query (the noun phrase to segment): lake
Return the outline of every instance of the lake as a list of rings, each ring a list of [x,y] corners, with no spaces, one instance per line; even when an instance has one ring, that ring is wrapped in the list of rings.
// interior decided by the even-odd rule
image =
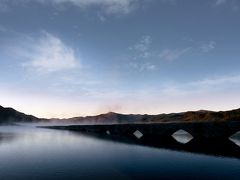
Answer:
[[[112,141],[63,130],[56,130],[40,128],[20,126],[0,126],[0,180],[26,179],[29,180],[45,179],[43,180],[54,179],[120,179],[199,179],[239,179],[240,175],[240,159],[233,157],[214,156],[183,151],[171,150],[164,148],[159,148],[126,143],[122,143],[117,141]]]

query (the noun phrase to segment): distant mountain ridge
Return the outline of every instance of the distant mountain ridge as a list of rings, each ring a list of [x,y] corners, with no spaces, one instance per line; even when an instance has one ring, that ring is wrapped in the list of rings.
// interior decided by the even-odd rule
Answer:
[[[130,114],[128,115],[124,114],[120,114],[112,112],[105,114],[101,114],[96,116],[78,117],[67,119],[65,120],[73,122],[94,123],[148,123],[161,123],[182,122],[213,122],[234,121],[240,121],[240,109],[236,109],[236,110],[225,111],[221,111],[217,112],[204,110],[196,111],[191,111],[179,113],[162,114],[154,115],[149,115],[145,114],[145,115]]]
[[[0,105],[0,124],[6,123],[29,122],[50,122],[61,123],[82,124],[80,123],[87,124],[106,124],[129,123],[156,123],[191,122],[217,122],[236,121],[240,121],[240,109],[238,109],[227,111],[218,111],[220,112],[202,110],[198,111],[191,111],[179,113],[152,115],[126,114],[122,114],[111,112],[94,116],[79,117],[75,117],[66,119],[41,119],[31,115],[27,115],[23,113],[17,111],[11,108],[5,108]]]
[[[31,115],[27,115],[23,113],[19,112],[12,108],[5,108],[1,106],[0,107],[0,124],[10,124],[16,122],[38,122],[40,119],[36,117]]]

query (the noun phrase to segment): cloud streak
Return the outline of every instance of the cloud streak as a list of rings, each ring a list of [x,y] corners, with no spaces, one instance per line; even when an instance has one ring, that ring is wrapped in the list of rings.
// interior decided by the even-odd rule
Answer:
[[[186,47],[188,48],[178,49],[166,49],[162,51],[159,55],[160,58],[165,60],[168,61],[172,61],[178,59],[184,55],[192,49],[191,47]]]
[[[228,1],[226,0],[215,0],[215,5],[218,5],[216,6],[224,4]]]
[[[33,47],[29,49],[33,49],[31,53],[25,52],[23,53],[24,55],[27,59],[27,61],[23,63],[23,67],[27,68],[31,70],[46,74],[47,73],[52,73],[60,71],[68,70],[73,69],[80,67],[80,63],[75,54],[73,49],[65,44],[64,44],[62,40],[55,36],[46,32],[45,32],[41,38],[37,39],[35,43],[31,43],[26,46],[30,47],[33,46]]]
[[[110,14],[127,14],[131,12],[136,8],[139,3],[149,1],[147,0],[12,0],[4,1],[0,0],[0,8],[3,9],[3,8],[6,9],[10,3],[14,2],[15,3],[27,3],[34,2],[47,4],[58,5],[70,4],[81,8],[98,7],[99,7],[104,10],[105,13]]]
[[[216,42],[214,41],[211,41],[203,43],[202,44],[200,47],[200,49],[203,51],[201,52],[207,53],[215,49],[216,45]]]
[[[138,70],[142,72],[143,71],[152,71],[157,70],[157,66],[149,62],[143,63],[132,63],[134,62],[130,63],[130,67],[131,67]]]
[[[226,89],[227,88],[235,86],[239,86],[240,82],[240,75],[237,74],[235,75],[219,76],[215,77],[211,77],[204,79],[199,80],[185,83],[181,84],[177,83],[173,83],[166,85],[165,86],[163,89],[163,93],[172,96],[178,96],[194,94],[202,93],[206,92],[208,93]]]
[[[103,8],[108,13],[119,13],[128,14],[133,8],[134,4],[138,2],[139,0],[101,0],[51,0],[52,3],[57,4],[70,3],[74,5],[78,6],[82,8],[86,7],[99,6]],[[45,0],[44,0],[44,2],[48,2]]]

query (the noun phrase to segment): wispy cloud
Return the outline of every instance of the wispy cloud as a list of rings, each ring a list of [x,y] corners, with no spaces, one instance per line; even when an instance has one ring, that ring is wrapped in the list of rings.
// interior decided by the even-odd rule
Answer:
[[[110,14],[127,14],[131,12],[137,7],[139,3],[149,1],[147,0],[10,0],[6,1],[2,0],[4,1],[0,1],[0,10],[8,8],[8,3],[14,2],[15,4],[18,3],[25,3],[34,2],[48,4],[59,5],[63,5],[68,3],[81,8],[98,7],[100,7],[105,13]],[[170,0],[166,0],[168,1]]]
[[[155,70],[159,69],[159,60],[167,61],[169,62],[177,60],[181,58],[182,58],[190,53],[198,52],[201,53],[208,53],[212,51],[216,48],[217,43],[216,42],[212,40],[208,41],[196,41],[190,37],[184,37],[182,40],[189,43],[187,47],[186,44],[181,47],[169,48],[165,48],[159,49],[153,46],[153,39],[150,35],[146,35],[141,37],[139,41],[133,45],[129,47],[130,53],[130,60],[129,66],[140,71],[149,70]]]
[[[75,54],[74,50],[70,47],[69,47],[65,44],[64,44],[62,40],[55,36],[46,32],[44,32],[41,38],[35,40],[35,42],[31,42],[31,43],[26,45],[26,49],[30,48],[32,52],[25,52],[25,50],[20,50],[23,51],[22,54],[27,60],[27,61],[23,63],[23,67],[27,68],[31,70],[36,71],[40,73],[51,73],[59,71],[67,70],[72,69],[79,67],[80,63]]]
[[[149,58],[152,54],[152,52],[150,52],[150,48],[152,43],[152,39],[151,36],[147,35],[146,36],[142,36],[139,42],[136,43],[136,44],[129,48],[130,50],[135,52],[136,56],[135,55],[135,59],[140,58]]]
[[[6,11],[8,8],[9,3],[14,2],[13,4],[34,2],[47,4],[58,5],[70,4],[76,6],[80,8],[86,8],[97,7],[103,10],[104,13],[109,14],[128,14],[135,10],[137,8],[139,8],[142,3],[147,3],[153,1],[157,1],[155,0],[5,0],[0,0],[0,11]],[[158,0],[162,3],[166,3],[173,4],[175,5],[177,0]]]
[[[172,61],[180,58],[191,51],[194,47],[189,47],[172,49],[168,48],[162,50],[156,49],[158,48],[153,47],[153,38],[149,35],[144,35],[146,36],[142,36],[140,40],[132,46],[128,47],[131,52],[133,61],[130,62],[130,67],[137,69],[141,71],[148,70],[157,70],[158,68],[156,61],[159,61],[159,59],[167,61]]]
[[[195,86],[208,87],[212,87],[210,86],[214,87],[219,85],[223,86],[222,85],[226,86],[230,84],[236,84],[240,83],[240,75],[230,75],[226,76],[222,76],[209,78],[198,81],[197,81],[189,84]]]
[[[216,42],[212,40],[198,41],[197,41],[190,37],[184,37],[182,40],[186,42],[191,43],[192,50],[193,49],[194,49],[198,51],[200,50],[201,52],[206,53],[207,53],[215,49],[217,45],[217,43]]]
[[[157,66],[154,64],[149,62],[141,63],[137,63],[131,62],[130,64],[130,68],[131,67],[140,71],[152,71],[157,70]]]
[[[164,88],[162,88],[162,92],[166,94],[176,96],[194,94],[206,92],[210,92],[219,90],[223,90],[232,86],[237,85],[239,86],[240,82],[240,75],[238,74],[234,75],[230,75],[220,76],[211,77],[194,81],[190,82],[182,83],[175,83],[173,82],[169,84],[166,84]]]
[[[129,66],[139,71],[150,71],[157,70],[157,67],[154,62],[151,62],[150,58],[155,58],[156,54],[152,49],[152,42],[153,40],[151,36],[147,35],[143,36],[142,36],[139,41],[132,46],[129,47],[129,48],[133,61],[130,61]]]
[[[103,9],[104,7],[105,12],[110,13],[120,13],[127,14],[132,11],[134,4],[138,2],[139,0],[101,0],[51,0],[51,2],[55,4],[70,3],[74,5],[78,6],[82,8],[84,7],[101,6]]]
[[[97,15],[99,19],[101,22],[105,22],[106,20],[106,18],[103,14],[99,13]]]
[[[226,0],[214,0],[215,2],[214,1],[215,5],[221,5],[226,3],[228,1]]]
[[[140,51],[144,51],[148,50],[152,42],[152,38],[148,35],[144,36],[143,36],[140,41],[133,46],[133,49]]]
[[[213,5],[214,7],[218,7],[227,6],[228,8],[230,7],[232,11],[237,12],[238,12],[240,8],[239,6],[240,4],[239,5],[239,0],[215,0],[213,1]]]
[[[168,61],[172,61],[178,59],[184,55],[192,49],[191,47],[186,47],[188,48],[178,49],[166,49],[161,52],[160,52],[159,56],[160,58]]]
[[[216,42],[214,41],[208,41],[210,42],[205,42],[201,44],[200,48],[202,51],[203,52],[207,53],[213,50],[213,48],[214,50],[216,46]]]

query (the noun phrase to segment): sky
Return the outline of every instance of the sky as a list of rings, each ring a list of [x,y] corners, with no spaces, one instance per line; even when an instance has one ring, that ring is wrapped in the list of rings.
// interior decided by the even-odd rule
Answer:
[[[56,117],[63,118],[77,116],[95,115],[112,111],[120,113],[147,114],[154,114],[178,112],[203,109],[212,110],[227,110],[239,108],[240,102],[240,1],[235,0],[98,0],[0,0],[0,105],[14,108],[25,113],[41,117],[51,118]]]

